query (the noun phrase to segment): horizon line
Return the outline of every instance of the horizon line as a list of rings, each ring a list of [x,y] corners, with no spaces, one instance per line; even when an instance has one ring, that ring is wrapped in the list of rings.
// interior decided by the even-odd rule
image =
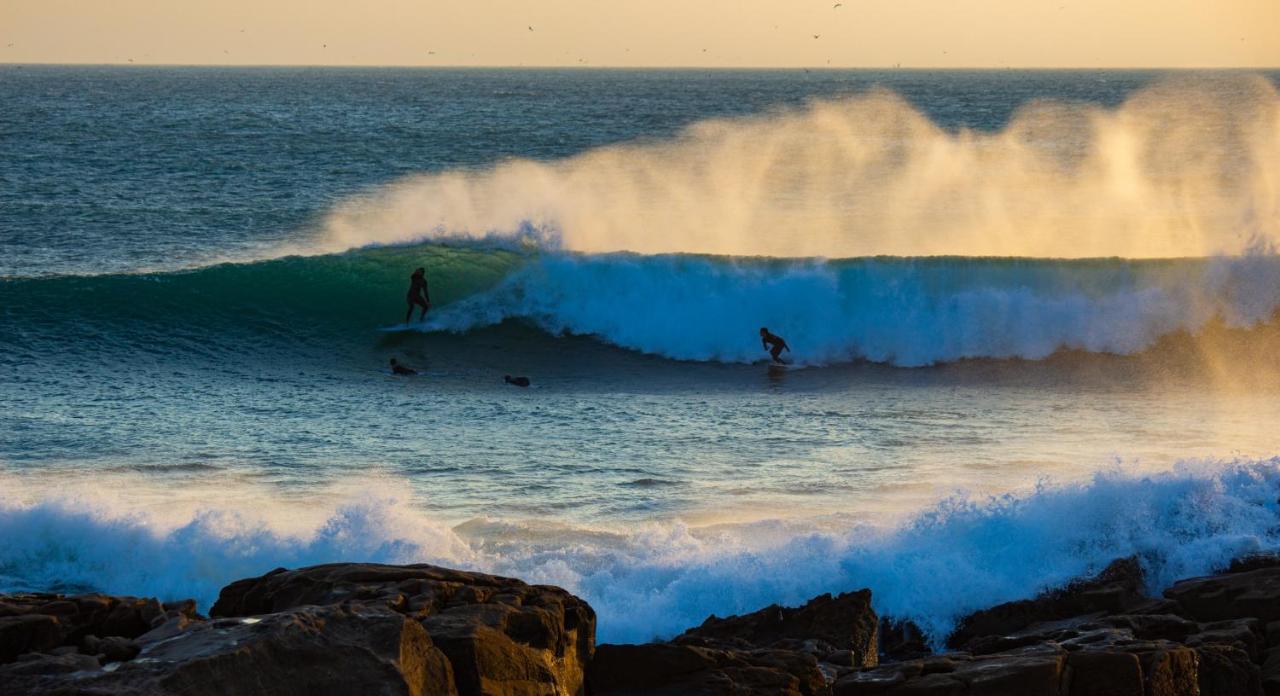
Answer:
[[[935,71],[986,70],[1069,71],[1102,70],[1202,71],[1209,70],[1249,70],[1280,71],[1280,65],[1267,66],[1211,65],[1197,66],[1119,65],[1097,66],[1001,66],[869,65],[804,65],[786,66],[746,65],[742,66],[672,65],[565,64],[350,64],[284,63],[173,63],[123,62],[14,62],[0,61],[0,67],[62,67],[187,68],[306,68],[393,69],[559,69],[580,70],[603,69],[626,70],[757,70],[931,70]]]

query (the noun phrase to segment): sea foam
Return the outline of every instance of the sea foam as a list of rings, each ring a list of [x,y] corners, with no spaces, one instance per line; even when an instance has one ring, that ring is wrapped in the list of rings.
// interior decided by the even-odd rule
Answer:
[[[494,288],[442,309],[421,329],[463,332],[512,318],[531,321],[553,334],[588,334],[622,347],[682,360],[752,362],[762,357],[754,336],[761,325],[787,337],[798,362],[829,365],[858,359],[910,367],[974,358],[1042,359],[1062,350],[1133,355],[1174,332],[1198,333],[1212,321],[1243,329],[1271,320],[1280,304],[1280,257],[1263,255],[1178,263],[1111,260],[1082,262],[999,259],[883,259],[778,261],[681,256],[544,254],[509,275]]]
[[[0,498],[0,590],[84,589],[175,598],[195,596],[206,610],[223,584],[272,569],[333,561],[430,562],[521,577],[528,581],[561,585],[587,599],[598,612],[601,642],[635,642],[671,636],[713,614],[725,615],[758,609],[773,602],[794,606],[817,594],[871,587],[878,612],[918,622],[935,641],[944,638],[963,614],[997,603],[1022,598],[1101,568],[1116,557],[1139,556],[1154,594],[1178,578],[1209,573],[1243,553],[1277,548],[1280,459],[1254,461],[1186,462],[1165,473],[1140,474],[1113,467],[1082,482],[1038,485],[1034,490],[992,497],[958,494],[889,526],[792,518],[698,528],[674,519],[618,530],[481,519],[451,528],[422,513],[400,486],[386,483],[369,490],[352,481],[347,500],[333,503],[314,522],[303,525],[261,505],[231,506],[245,491],[227,491],[225,505],[202,504],[166,520],[116,498],[46,493],[32,499]]]

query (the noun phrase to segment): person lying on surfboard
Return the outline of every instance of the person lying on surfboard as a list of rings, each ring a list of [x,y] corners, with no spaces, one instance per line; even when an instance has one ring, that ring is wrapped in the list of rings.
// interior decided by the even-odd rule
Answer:
[[[779,356],[783,350],[790,352],[790,349],[785,340],[779,336],[770,333],[766,327],[761,327],[760,334],[763,348],[769,351],[774,362],[778,364],[786,364]]]
[[[422,309],[419,321],[424,320],[427,312],[431,305],[429,298],[428,285],[425,276],[425,268],[420,267],[411,274],[411,284],[407,294],[408,309],[406,314],[405,323],[409,323],[415,305],[420,305]]]
[[[390,368],[395,375],[410,376],[419,374],[418,372],[412,368],[399,363],[396,358],[392,357],[390,360]]]

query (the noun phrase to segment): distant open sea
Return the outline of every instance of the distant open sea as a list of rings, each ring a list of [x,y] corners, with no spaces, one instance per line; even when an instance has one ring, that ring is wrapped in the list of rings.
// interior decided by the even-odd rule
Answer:
[[[1280,258],[1280,72],[1026,71],[755,71],[56,67],[0,65],[0,589],[85,589],[211,601],[223,583],[283,566],[339,560],[442,563],[565,586],[598,610],[602,642],[644,641],[719,616],[869,585],[879,612],[913,618],[937,638],[967,611],[1034,592],[1133,553],[1158,583],[1212,570],[1244,550],[1280,547]],[[409,272],[426,266],[433,306],[425,322],[403,325]],[[790,368],[768,368],[756,333],[764,325],[790,342]],[[396,378],[385,368],[393,356],[422,374]],[[503,374],[529,376],[528,389],[504,385]]]

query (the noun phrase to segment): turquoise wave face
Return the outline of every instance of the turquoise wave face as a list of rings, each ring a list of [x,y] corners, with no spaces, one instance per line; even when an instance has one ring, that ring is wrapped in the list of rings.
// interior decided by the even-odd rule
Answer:
[[[38,351],[56,345],[70,346],[95,337],[128,346],[138,343],[164,345],[179,341],[206,339],[215,343],[236,337],[346,341],[368,339],[367,330],[402,321],[409,275],[415,266],[428,267],[433,302],[445,304],[493,286],[524,260],[517,252],[422,246],[367,250],[327,256],[293,257],[250,263],[229,263],[180,272],[12,279],[0,284],[0,301],[7,309],[2,321],[7,330],[1,342],[8,351]]]
[[[33,360],[52,351],[123,353],[139,349],[205,353],[211,350],[254,351],[271,344],[306,344],[311,350],[396,339],[377,332],[403,322],[408,275],[417,266],[427,267],[433,310],[425,322],[399,329],[461,335],[513,320],[545,331],[544,342],[565,335],[589,336],[611,345],[679,360],[750,363],[762,357],[755,336],[762,325],[787,337],[797,361],[817,365],[863,360],[910,367],[975,358],[1042,359],[1062,350],[1134,354],[1173,334],[1195,334],[1214,322],[1245,329],[1270,321],[1280,304],[1280,260],[1270,256],[1149,261],[962,258],[767,259],[683,255],[581,254],[471,246],[418,245],[367,249],[329,256],[294,257],[168,273],[15,279],[0,285],[5,331],[0,343],[9,360]]]

